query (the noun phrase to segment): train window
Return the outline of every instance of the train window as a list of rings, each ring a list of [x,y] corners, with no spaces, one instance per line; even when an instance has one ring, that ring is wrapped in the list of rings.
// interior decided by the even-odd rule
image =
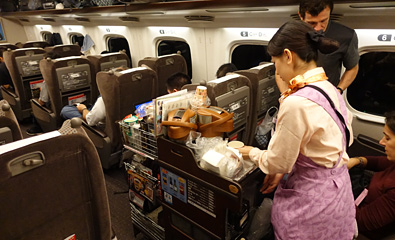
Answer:
[[[81,47],[82,47],[84,39],[84,36],[81,34],[71,34],[70,37],[71,44],[76,44],[76,43]]]
[[[168,40],[164,40],[160,42],[158,46],[158,56],[166,55],[171,54],[177,53],[177,51],[180,51],[182,56],[185,58],[187,65],[188,74],[192,79],[192,64],[190,48],[188,44],[188,43],[182,41]]]
[[[385,112],[395,109],[394,103],[395,101],[395,79],[393,76],[393,69],[395,69],[395,52],[387,52],[383,51],[381,52],[369,52],[361,55],[359,62],[359,71],[355,80],[347,89],[347,100],[353,108],[361,112],[383,116]]]
[[[50,44],[51,39],[52,35],[52,33],[50,32],[42,32],[41,35],[42,35],[42,39]]]
[[[253,67],[258,66],[260,62],[268,62],[272,61],[270,56],[267,52],[267,46],[263,45],[254,45],[250,44],[252,45],[240,45],[235,48],[232,53],[231,60],[231,62],[238,68],[236,69],[242,70],[249,69]]]
[[[107,45],[108,43],[108,51],[111,52],[118,52],[121,50],[125,50],[131,62],[131,57],[129,45],[127,39],[122,37],[109,37],[108,40]]]

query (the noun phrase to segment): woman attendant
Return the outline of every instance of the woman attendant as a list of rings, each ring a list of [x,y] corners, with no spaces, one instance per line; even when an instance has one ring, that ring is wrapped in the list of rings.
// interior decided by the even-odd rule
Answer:
[[[259,166],[262,171],[267,174],[266,185],[273,186],[277,184],[271,180],[281,179],[277,177],[288,173],[287,178],[282,178],[273,198],[272,219],[276,239],[346,239],[352,239],[355,232],[355,209],[350,180],[346,164],[349,158],[346,152],[347,146],[352,142],[351,125],[351,116],[347,111],[345,104],[341,96],[334,86],[328,81],[323,68],[317,66],[316,62],[319,51],[325,54],[335,51],[338,47],[338,43],[324,37],[320,32],[316,32],[311,26],[301,21],[291,21],[283,25],[268,43],[268,52],[272,57],[278,75],[288,84],[289,88],[282,95],[275,132],[266,151],[257,148],[245,147],[240,149],[244,156],[248,157]]]

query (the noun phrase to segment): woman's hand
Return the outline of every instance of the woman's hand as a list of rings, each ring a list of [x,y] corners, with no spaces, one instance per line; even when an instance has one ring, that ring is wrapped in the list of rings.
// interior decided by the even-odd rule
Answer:
[[[276,174],[266,175],[265,179],[264,180],[263,185],[260,190],[261,193],[263,194],[267,194],[273,192],[274,190],[277,186],[282,178],[283,178],[284,174],[282,173],[278,173]]]
[[[237,148],[237,149],[242,155],[244,160],[245,159],[249,159],[249,153],[253,147],[249,146],[245,146],[241,148]]]

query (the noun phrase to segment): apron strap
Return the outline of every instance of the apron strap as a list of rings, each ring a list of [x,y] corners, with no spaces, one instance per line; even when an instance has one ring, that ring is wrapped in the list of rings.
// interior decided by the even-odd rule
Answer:
[[[350,133],[344,118],[342,114],[337,110],[333,102],[329,96],[328,97],[327,93],[320,88],[316,86],[312,85],[307,85],[304,87],[309,87],[314,89],[318,91],[327,99],[331,106],[334,110],[339,119],[344,127],[345,131],[346,139],[346,151],[348,150],[350,139]]]

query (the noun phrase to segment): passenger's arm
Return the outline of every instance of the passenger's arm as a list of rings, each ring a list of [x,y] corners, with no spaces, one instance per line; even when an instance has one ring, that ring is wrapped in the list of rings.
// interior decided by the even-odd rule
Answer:
[[[345,71],[341,78],[341,79],[337,87],[342,89],[343,91],[351,85],[351,84],[354,80],[358,73],[359,67],[358,63],[357,65],[350,69]]]
[[[393,222],[395,218],[395,206],[394,202],[395,196],[395,189],[391,189],[369,204],[367,205],[362,205],[361,207],[357,207],[356,212],[356,218],[359,231],[371,231],[380,228],[389,224]]]
[[[89,111],[86,106],[87,105],[82,104],[78,104],[76,107],[81,114],[84,121],[86,121],[86,116],[89,112]]]
[[[351,157],[347,163],[347,168],[350,169],[355,166],[359,165],[363,165],[360,167],[365,167],[367,165],[367,161],[369,161],[364,157],[353,157],[352,159]]]
[[[89,126],[93,126],[98,124],[100,122],[104,121],[106,117],[106,112],[104,102],[101,96],[96,101],[92,109],[87,113],[85,117],[87,122]]]

